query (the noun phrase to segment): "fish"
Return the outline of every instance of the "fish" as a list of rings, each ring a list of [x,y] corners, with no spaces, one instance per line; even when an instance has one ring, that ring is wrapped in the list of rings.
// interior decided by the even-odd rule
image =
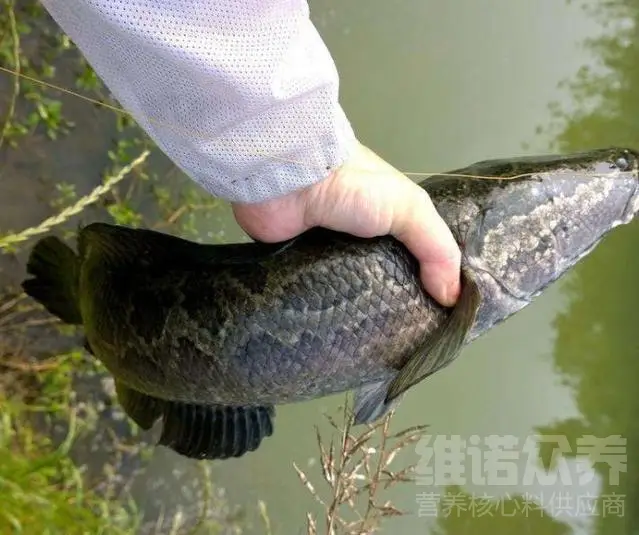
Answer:
[[[147,229],[95,222],[79,228],[76,251],[53,234],[40,239],[29,254],[23,290],[66,324],[83,326],[86,350],[99,360],[114,378],[117,398],[127,416],[145,431],[162,421],[162,432],[157,444],[189,458],[213,460],[237,458],[254,451],[274,432],[275,406],[352,391],[354,424],[373,423],[399,404],[407,391],[455,361],[465,346],[518,312],[589,254],[614,227],[631,222],[639,210],[639,153],[633,149],[613,147],[561,155],[543,155],[484,160],[461,169],[428,177],[420,182],[451,231],[462,252],[460,295],[454,307],[443,307],[422,289],[416,258],[394,237],[361,238],[317,227],[285,242],[206,244]]]

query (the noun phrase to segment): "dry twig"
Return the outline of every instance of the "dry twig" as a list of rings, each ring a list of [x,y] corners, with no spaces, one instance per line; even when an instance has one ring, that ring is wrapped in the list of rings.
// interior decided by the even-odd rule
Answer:
[[[331,416],[327,416],[329,422],[339,435],[338,448],[334,447],[336,437],[332,436],[327,447],[318,429],[317,436],[322,476],[329,489],[330,499],[324,500],[304,472],[296,464],[294,467],[302,483],[324,509],[325,535],[336,535],[340,533],[347,535],[376,533],[383,518],[405,514],[389,502],[379,503],[378,493],[398,483],[411,481],[412,465],[396,471],[391,470],[391,465],[399,452],[422,437],[428,426],[416,426],[391,435],[390,428],[393,411],[358,434],[353,433],[353,414],[345,403],[343,424],[339,426]],[[307,514],[307,535],[316,535],[320,533],[315,517]],[[372,444],[376,442],[380,445],[376,448]]]

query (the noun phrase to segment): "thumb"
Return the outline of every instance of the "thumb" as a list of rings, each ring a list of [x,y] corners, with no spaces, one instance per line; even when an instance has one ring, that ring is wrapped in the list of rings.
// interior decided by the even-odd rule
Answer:
[[[457,300],[460,290],[460,273],[461,253],[452,233],[438,213],[426,191],[407,178],[404,184],[406,191],[401,195],[405,202],[403,209],[394,211],[390,233],[405,245],[419,262],[422,282],[427,292],[444,306],[452,306]]]
[[[390,207],[390,218],[388,232],[404,244],[419,262],[422,283],[429,294],[444,306],[451,306],[455,304],[460,292],[460,276],[461,252],[450,230],[435,208],[427,192],[394,167],[365,146],[360,145],[356,158],[355,165],[373,172],[366,181],[370,184],[371,177],[385,177],[383,191],[385,199],[377,199],[377,204],[383,204]]]

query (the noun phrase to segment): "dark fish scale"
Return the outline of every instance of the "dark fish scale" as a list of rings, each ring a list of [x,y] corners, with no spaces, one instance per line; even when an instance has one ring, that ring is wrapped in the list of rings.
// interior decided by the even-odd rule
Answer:
[[[183,297],[180,306],[184,311],[187,316],[202,325],[206,324],[211,336],[216,336],[226,321],[230,319],[230,313],[228,308],[225,303],[221,302],[210,290],[212,284],[210,279],[205,278],[190,284],[184,284],[180,287]]]
[[[325,310],[321,312],[319,316],[319,320],[320,324],[324,325],[328,322],[333,322],[336,324],[341,324],[346,318],[346,312],[344,306],[337,306],[339,307],[334,307],[329,310]]]
[[[295,317],[290,313],[292,312],[290,308],[284,308],[284,306],[282,310],[281,321],[281,326],[284,331],[289,331],[294,329],[295,321]]]
[[[288,299],[286,303],[286,306],[291,309],[298,312],[303,313],[307,312],[308,308],[308,304],[300,296],[292,294]]]
[[[237,280],[242,281],[242,284],[250,293],[259,295],[263,293],[266,287],[269,275],[269,271],[265,266],[259,265],[240,265],[236,266]]]
[[[139,325],[136,330],[137,334],[143,338],[149,344],[161,336],[167,314],[171,308],[173,295],[165,292],[159,293],[151,288],[143,285],[139,285],[135,292],[130,291],[130,312],[129,317],[132,324],[136,315],[143,313],[145,314],[145,322]]]
[[[307,329],[314,331],[320,328],[320,324],[321,314],[325,309],[319,309],[321,310],[314,311],[307,313],[306,321],[307,325]]]

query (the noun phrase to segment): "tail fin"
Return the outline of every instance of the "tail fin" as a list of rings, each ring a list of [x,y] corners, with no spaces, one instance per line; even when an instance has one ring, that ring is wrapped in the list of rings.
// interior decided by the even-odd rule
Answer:
[[[27,272],[35,277],[22,282],[22,287],[26,293],[40,303],[51,313],[55,315],[68,324],[82,324],[82,319],[79,307],[78,293],[79,259],[72,249],[56,237],[50,236],[38,241],[31,252],[27,265]]]

